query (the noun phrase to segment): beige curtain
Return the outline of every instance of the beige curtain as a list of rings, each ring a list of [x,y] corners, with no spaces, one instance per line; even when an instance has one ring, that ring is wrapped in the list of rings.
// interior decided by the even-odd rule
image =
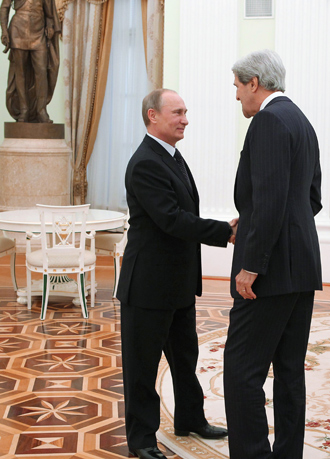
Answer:
[[[163,84],[163,51],[164,29],[164,0],[141,0],[143,28],[145,51],[147,72],[150,91],[157,88],[161,88]]]
[[[72,150],[72,167],[73,171],[71,197],[71,203],[76,204],[84,203],[87,190],[86,168],[92,152],[96,136],[104,98],[111,45],[114,7],[114,0],[56,0],[57,7],[60,19],[63,23],[62,31],[63,43],[63,56],[62,60],[65,89],[65,115],[66,139]],[[164,0],[141,0],[146,61],[147,71],[150,90],[162,87],[163,73]]]
[[[96,80],[95,98],[90,131],[87,143],[86,156],[86,167],[88,163],[93,150],[96,137],[103,104],[107,80],[111,46],[114,10],[114,0],[108,0],[104,6],[100,45],[97,81]]]
[[[63,67],[65,90],[65,115],[66,139],[73,152],[72,161],[73,172],[71,198],[73,204],[84,203],[87,189],[86,168],[94,143],[103,100],[110,52],[113,15],[114,0],[57,0],[59,14],[63,21],[62,33],[63,39]]]

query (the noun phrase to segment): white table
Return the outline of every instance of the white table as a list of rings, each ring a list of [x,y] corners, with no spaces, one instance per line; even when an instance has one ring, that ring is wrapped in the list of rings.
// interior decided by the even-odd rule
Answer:
[[[36,233],[40,232],[41,226],[38,209],[34,208],[32,209],[26,209],[0,212],[0,230],[13,232],[24,233],[28,231]],[[86,231],[91,231],[112,230],[123,226],[127,216],[123,213],[115,211],[96,209],[90,209],[87,216],[86,227]],[[75,305],[79,304],[78,290],[76,281],[66,276],[61,276],[60,282],[56,282],[57,277],[54,277],[50,291],[50,295],[59,296],[65,296],[72,297]],[[32,296],[42,296],[42,280],[32,282]],[[26,292],[26,288],[19,288],[17,294],[19,303],[23,304],[27,304]],[[86,292],[88,292],[90,287],[89,283],[86,284]],[[46,226],[52,227],[50,216],[49,222]],[[79,229],[79,222],[75,224]]]
[[[28,209],[9,211],[0,212],[0,230],[6,231],[21,232],[31,231],[32,232],[40,232],[41,226],[37,207],[32,209]],[[87,216],[86,229],[88,231],[94,230],[95,231],[106,230],[119,228],[125,224],[126,214],[114,211],[97,209],[90,209]],[[50,217],[48,226],[51,227],[51,219]],[[79,223],[75,224],[79,227]]]

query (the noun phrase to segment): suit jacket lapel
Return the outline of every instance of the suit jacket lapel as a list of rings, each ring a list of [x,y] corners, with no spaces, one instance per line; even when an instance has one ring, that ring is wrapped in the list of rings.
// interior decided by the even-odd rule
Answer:
[[[160,145],[157,141],[147,135],[146,134],[144,140],[155,152],[161,156],[164,162],[175,174],[184,184],[189,192],[193,199],[198,201],[198,192],[193,177],[189,168],[185,161],[186,168],[192,185],[192,191],[189,186],[178,167],[176,163],[174,158],[169,154],[167,150]]]

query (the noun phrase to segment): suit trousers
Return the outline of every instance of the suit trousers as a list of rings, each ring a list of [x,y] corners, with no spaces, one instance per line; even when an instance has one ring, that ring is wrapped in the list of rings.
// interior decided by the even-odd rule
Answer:
[[[122,357],[125,404],[125,416],[128,447],[135,450],[157,445],[156,435],[160,422],[160,399],[155,388],[158,368],[163,350],[169,364],[173,382],[175,404],[174,423],[175,428],[185,430],[199,428],[206,424],[203,407],[204,401],[203,391],[196,375],[196,368],[198,356],[198,341],[196,329],[196,317],[195,304],[188,307],[177,309],[145,309],[121,303],[121,312]]]
[[[26,87],[26,68],[29,56],[30,54],[35,80],[36,102],[37,103],[36,107],[38,115],[45,107],[46,109],[48,92],[47,73],[47,62],[48,54],[46,44],[38,50],[30,50],[12,49],[13,57],[17,71],[15,74],[16,84],[16,89],[18,94],[20,110],[28,110],[28,99]]]
[[[230,459],[302,459],[305,423],[305,375],[304,364],[307,347],[314,300],[314,292],[306,292],[258,298],[254,300],[235,299],[230,315],[230,322],[224,356],[224,390],[230,455]],[[268,439],[268,424],[265,409],[265,395],[263,387],[272,362],[274,376],[273,387],[273,396],[275,439],[272,449]]]

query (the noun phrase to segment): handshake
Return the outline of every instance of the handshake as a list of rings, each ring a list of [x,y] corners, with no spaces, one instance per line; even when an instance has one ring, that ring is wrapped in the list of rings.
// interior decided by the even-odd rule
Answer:
[[[229,223],[232,229],[232,234],[228,241],[229,242],[233,244],[235,244],[236,235],[237,231],[239,218],[233,218]]]

